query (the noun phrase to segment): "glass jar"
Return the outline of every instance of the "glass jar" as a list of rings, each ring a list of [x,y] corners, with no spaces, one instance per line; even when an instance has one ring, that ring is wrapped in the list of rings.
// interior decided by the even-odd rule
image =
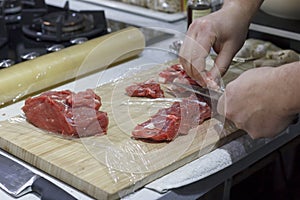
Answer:
[[[211,0],[189,0],[187,4],[187,27],[189,27],[189,26],[192,22],[194,20],[197,18],[202,17],[211,13],[212,9],[211,8]]]

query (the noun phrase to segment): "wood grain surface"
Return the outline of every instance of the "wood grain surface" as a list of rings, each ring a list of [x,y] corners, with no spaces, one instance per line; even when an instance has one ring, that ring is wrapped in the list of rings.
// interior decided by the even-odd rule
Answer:
[[[213,150],[226,141],[236,137],[234,128],[228,128],[224,131],[218,131],[222,124],[216,119],[207,120],[201,125],[193,129],[186,135],[177,137],[174,141],[167,143],[148,143],[132,139],[130,135],[135,125],[146,120],[159,109],[172,105],[169,101],[154,102],[146,101],[142,98],[130,98],[125,95],[125,87],[133,83],[157,77],[158,72],[170,64],[165,64],[143,71],[132,69],[119,80],[95,88],[95,92],[101,96],[103,105],[100,110],[108,112],[109,121],[108,135],[74,139],[61,137],[56,134],[46,132],[30,125],[21,115],[0,123],[0,147],[10,153],[83,192],[97,199],[116,199],[136,190],[148,183]],[[167,93],[167,98],[174,98]]]

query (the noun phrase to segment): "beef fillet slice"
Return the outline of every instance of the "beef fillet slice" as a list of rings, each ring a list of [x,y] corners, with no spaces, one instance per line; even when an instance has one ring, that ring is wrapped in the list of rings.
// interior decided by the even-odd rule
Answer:
[[[103,135],[107,133],[108,121],[107,113],[99,110],[101,106],[101,98],[90,89],[87,89],[86,91],[75,93],[69,90],[57,91],[51,91],[45,92],[38,96],[26,99],[25,104],[22,108],[25,114],[27,121],[39,128],[52,132],[64,135],[78,137],[82,137],[96,135]]]

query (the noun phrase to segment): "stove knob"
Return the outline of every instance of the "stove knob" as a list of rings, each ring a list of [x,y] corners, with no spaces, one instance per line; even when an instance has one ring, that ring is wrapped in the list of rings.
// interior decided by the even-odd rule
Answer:
[[[59,44],[55,44],[53,45],[48,47],[47,50],[49,52],[56,52],[64,48],[64,45]]]
[[[10,59],[4,59],[6,60],[1,60],[0,63],[0,69],[5,68],[7,68],[15,64],[15,61],[14,61]]]
[[[87,41],[89,39],[85,37],[78,37],[80,38],[75,38],[71,40],[70,39],[70,43],[75,45],[76,44],[81,44]]]
[[[22,60],[27,61],[25,60],[30,60],[34,59],[39,56],[40,56],[40,54],[36,52],[32,52],[28,53],[21,55]]]

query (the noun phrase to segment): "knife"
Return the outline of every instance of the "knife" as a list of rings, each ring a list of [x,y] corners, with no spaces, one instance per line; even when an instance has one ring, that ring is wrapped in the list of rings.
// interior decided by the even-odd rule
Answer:
[[[218,90],[213,90],[196,85],[189,85],[181,83],[175,82],[173,82],[174,85],[182,88],[186,90],[210,99],[211,100],[211,104],[213,104],[215,105],[211,107],[215,109],[216,109],[219,98],[223,95],[224,91],[222,89]],[[232,130],[237,129],[235,123],[221,115],[215,110],[213,110],[212,113],[212,117],[213,117],[224,123],[224,127],[226,127],[232,129]]]
[[[193,85],[185,84],[177,82],[173,82],[174,85],[182,88],[190,92],[192,92],[208,98],[214,100],[218,101],[221,96],[223,95],[223,91],[219,90],[213,90],[196,85]]]
[[[0,188],[9,194],[16,198],[26,194],[30,192],[34,192],[41,196],[41,200],[55,200],[59,199],[68,200],[73,200],[77,199],[56,185],[40,176],[36,174],[27,168],[20,164],[5,156],[0,154]]]

